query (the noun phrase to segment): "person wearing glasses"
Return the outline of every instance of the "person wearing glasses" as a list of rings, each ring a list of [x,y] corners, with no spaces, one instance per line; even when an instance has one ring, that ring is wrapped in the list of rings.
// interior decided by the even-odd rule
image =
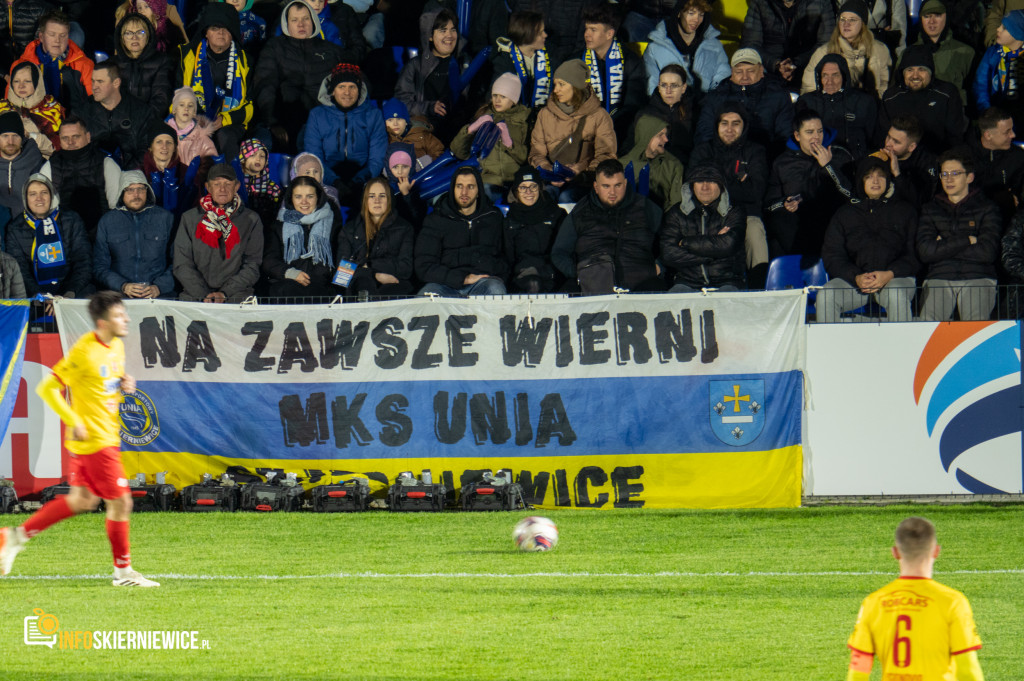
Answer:
[[[172,64],[165,54],[157,50],[152,24],[140,13],[129,13],[120,21],[116,29],[117,43],[115,55],[119,65],[123,91],[149,104],[155,116],[161,118],[165,117],[169,108],[173,89],[171,68]]]
[[[943,321],[952,319],[955,307],[961,321],[982,321],[988,319],[994,306],[996,294],[996,263],[1000,256],[1000,243],[1002,224],[998,207],[979,190],[970,186],[975,180],[973,159],[968,149],[954,149],[942,154],[939,159],[941,194],[922,208],[917,237],[918,258],[927,266],[920,316],[925,321]]]
[[[543,182],[535,169],[523,165],[517,172],[510,191],[508,212],[504,222],[504,251],[511,268],[510,284],[509,288],[512,292],[533,293],[543,293],[556,290],[561,280],[551,261],[550,254],[556,233],[567,213],[543,189]]]

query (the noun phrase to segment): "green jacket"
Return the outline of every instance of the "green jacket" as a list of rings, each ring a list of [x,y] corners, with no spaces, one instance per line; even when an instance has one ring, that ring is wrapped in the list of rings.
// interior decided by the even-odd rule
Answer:
[[[530,109],[518,103],[506,111],[498,114],[491,105],[480,108],[474,117],[474,121],[484,115],[489,115],[495,124],[504,121],[512,141],[512,147],[506,147],[500,139],[496,142],[491,152],[480,161],[481,178],[484,183],[494,185],[504,185],[512,182],[518,169],[526,162],[529,152],[528,121]],[[469,124],[463,126],[453,140],[450,147],[454,155],[463,161],[469,158],[475,133],[468,132]]]
[[[967,95],[964,85],[968,83],[975,54],[975,50],[968,45],[953,38],[948,27],[942,33],[937,47],[929,40],[928,42],[933,51],[933,59],[935,68],[934,77],[951,83],[957,87],[960,93],[963,104],[967,103]],[[922,31],[914,45],[924,45],[927,38]]]
[[[633,163],[634,182],[636,181],[642,168],[646,165],[650,165],[649,180],[650,191],[648,197],[664,211],[680,202],[684,169],[682,163],[670,153],[663,153],[652,159],[646,158],[646,148],[651,139],[667,126],[666,122],[653,116],[643,115],[636,121],[634,133],[635,145],[625,156],[618,159],[624,167],[631,162]]]

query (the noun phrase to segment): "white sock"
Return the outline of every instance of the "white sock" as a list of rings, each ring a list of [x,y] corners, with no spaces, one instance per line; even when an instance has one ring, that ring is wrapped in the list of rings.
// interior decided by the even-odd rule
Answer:
[[[115,578],[119,579],[124,578],[130,575],[133,570],[130,565],[126,567],[115,567]]]
[[[29,539],[27,534],[23,527],[19,526],[13,529],[16,536],[16,540],[22,545],[26,543]]]

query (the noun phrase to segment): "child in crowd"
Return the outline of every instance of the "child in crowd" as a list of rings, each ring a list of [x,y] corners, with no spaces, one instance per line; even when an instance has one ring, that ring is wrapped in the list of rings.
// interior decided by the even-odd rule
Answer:
[[[394,209],[399,215],[417,228],[422,224],[422,220],[426,213],[426,203],[419,197],[419,192],[414,190],[415,183],[413,166],[414,162],[412,145],[404,142],[393,142],[388,146],[385,173],[392,189]]]
[[[454,138],[451,147],[452,151],[459,159],[466,160],[471,156],[474,139],[479,130],[488,123],[495,123],[500,135],[489,152],[480,158],[481,177],[493,202],[500,203],[504,201],[506,187],[515,177],[519,169],[526,161],[529,150],[527,138],[530,109],[519,103],[522,85],[518,77],[511,73],[504,73],[496,79],[492,86],[491,103],[482,107],[476,112],[473,122],[464,126]]]
[[[301,152],[293,159],[289,175],[289,179],[293,180],[298,176],[308,176],[313,178],[320,183],[328,199],[336,208],[340,206],[337,189],[334,187],[323,183],[324,170],[322,161],[314,154],[307,152]]]
[[[237,161],[236,171],[240,178],[239,194],[246,206],[259,214],[264,225],[272,224],[276,217],[282,193],[281,186],[270,178],[269,165],[269,153],[265,144],[257,139],[249,139],[241,144]]]
[[[178,141],[177,148],[178,157],[183,164],[188,165],[196,157],[210,157],[218,155],[218,151],[211,137],[214,132],[222,126],[219,116],[212,121],[196,113],[198,107],[197,98],[192,88],[184,87],[175,91],[171,107],[172,115],[166,119],[166,123],[176,132]]]
[[[234,7],[239,13],[242,43],[243,48],[248,50],[254,43],[258,46],[266,41],[267,33],[266,21],[251,11],[255,0],[219,0]]]
[[[444,144],[430,132],[428,125],[419,121],[414,126],[411,122],[408,109],[404,103],[397,99],[389,99],[383,106],[383,114],[388,134],[388,143],[404,142],[412,145],[415,151],[416,169],[419,170],[427,166],[445,151]]]

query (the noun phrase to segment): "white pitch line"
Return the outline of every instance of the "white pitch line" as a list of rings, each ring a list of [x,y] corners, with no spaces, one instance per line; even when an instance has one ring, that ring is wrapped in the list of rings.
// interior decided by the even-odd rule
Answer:
[[[741,578],[776,577],[795,577],[799,578],[827,576],[849,577],[870,576],[898,576],[890,571],[843,571],[781,572],[763,571],[739,572],[726,571],[712,572],[694,572],[664,571],[649,573],[540,572],[520,573],[381,573],[373,572],[317,574],[313,575],[191,575],[176,573],[147,574],[151,578],[157,579],[189,581],[255,581],[349,579],[512,579],[535,578],[603,579],[614,578],[708,578],[734,577]],[[38,581],[111,579],[112,575],[95,574],[91,575],[16,575],[0,578],[0,582],[5,580]],[[1024,574],[1024,569],[996,569],[992,570],[964,570],[936,571],[936,576],[947,575],[1015,575]]]

